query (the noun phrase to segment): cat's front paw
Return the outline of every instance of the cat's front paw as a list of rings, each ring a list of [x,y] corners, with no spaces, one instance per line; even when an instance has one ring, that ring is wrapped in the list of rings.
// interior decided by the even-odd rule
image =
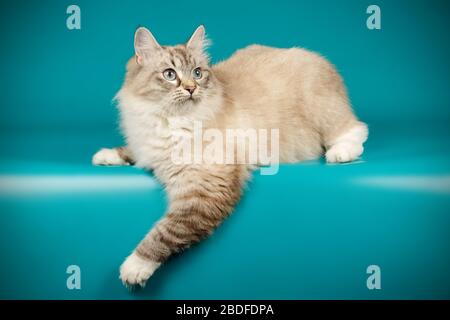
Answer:
[[[129,163],[123,159],[116,148],[113,149],[103,148],[97,152],[93,157],[91,162],[95,165],[100,165],[109,166],[107,165],[118,166],[129,165]]]
[[[137,285],[144,287],[147,280],[151,277],[155,270],[159,267],[161,263],[156,262],[143,259],[134,253],[132,253],[123,263],[120,268],[120,278],[123,284],[127,287],[131,288]]]

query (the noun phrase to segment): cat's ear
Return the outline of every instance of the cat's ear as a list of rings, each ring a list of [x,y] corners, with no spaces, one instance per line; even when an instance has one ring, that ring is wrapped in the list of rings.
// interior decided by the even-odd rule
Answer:
[[[139,65],[143,65],[151,57],[153,53],[161,48],[161,47],[156,40],[152,34],[147,28],[143,27],[139,27],[135,33],[134,41],[134,45],[136,57],[136,61]]]
[[[208,45],[209,42],[205,36],[205,29],[203,25],[200,25],[195,31],[189,40],[186,45],[186,49],[199,52],[204,52],[204,51]]]

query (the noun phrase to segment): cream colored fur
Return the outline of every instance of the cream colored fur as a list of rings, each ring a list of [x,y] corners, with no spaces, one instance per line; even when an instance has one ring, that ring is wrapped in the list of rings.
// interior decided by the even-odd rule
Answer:
[[[126,139],[128,153],[138,167],[153,169],[155,174],[166,187],[171,203],[166,217],[149,234],[121,267],[121,279],[127,285],[143,284],[158,266],[171,254],[198,240],[197,236],[186,239],[177,238],[172,233],[186,233],[196,225],[179,225],[172,220],[181,212],[204,210],[206,215],[219,207],[222,216],[211,217],[210,229],[215,226],[232,211],[232,204],[238,201],[240,189],[247,176],[247,168],[213,165],[176,165],[171,160],[171,152],[174,147],[173,137],[176,133],[193,131],[193,121],[201,121],[204,128],[216,128],[223,131],[228,128],[279,129],[280,137],[280,162],[296,162],[318,158],[326,152],[327,162],[346,162],[354,160],[361,155],[368,133],[366,125],[358,120],[352,111],[342,79],[334,67],[320,55],[300,48],[280,49],[256,45],[239,50],[226,60],[211,67],[204,49],[204,27],[199,27],[186,45],[171,47],[161,47],[148,30],[142,28],[137,31],[135,41],[136,55],[128,62],[126,82],[116,96],[121,116],[121,126]],[[118,154],[110,149],[102,149],[93,158],[95,164],[121,164]],[[195,81],[196,87],[191,100],[183,87],[186,81],[193,83],[190,72],[197,67],[201,67],[205,76]],[[177,81],[164,81],[161,71],[170,66],[175,70],[179,77]],[[225,184],[228,193],[210,191]],[[166,243],[183,243],[170,249]],[[163,236],[167,239],[164,245],[157,241]],[[202,221],[196,215],[190,221]]]
[[[119,101],[122,118],[122,127],[125,133],[128,145],[136,159],[138,167],[151,168],[153,162],[167,159],[171,149],[171,138],[175,131],[192,127],[195,120],[202,120],[204,128],[268,128],[278,128],[280,132],[280,162],[295,162],[317,158],[323,155],[324,148],[331,149],[340,136],[347,136],[351,143],[346,144],[339,140],[339,148],[333,150],[334,156],[327,157],[328,162],[345,162],[354,160],[362,154],[362,144],[367,138],[367,126],[356,118],[350,106],[345,88],[341,78],[332,65],[319,55],[300,48],[282,49],[254,45],[237,52],[229,59],[212,67],[212,71],[219,81],[223,93],[202,102],[189,115],[162,117],[155,112],[159,107],[135,95],[126,84],[117,95]],[[133,58],[129,64],[136,63]]]

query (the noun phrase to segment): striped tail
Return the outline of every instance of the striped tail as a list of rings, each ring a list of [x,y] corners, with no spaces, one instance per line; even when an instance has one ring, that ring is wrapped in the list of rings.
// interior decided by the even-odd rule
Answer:
[[[172,183],[168,184],[168,189],[170,200],[170,207],[167,214],[155,225],[124,263],[121,268],[121,279],[125,285],[132,286],[137,284],[144,286],[146,281],[160,265],[173,254],[181,251],[209,236],[222,221],[229,215],[240,198],[243,186],[249,175],[248,167],[241,165],[228,165],[216,166],[204,167],[190,167],[178,172],[176,177],[172,177]]]

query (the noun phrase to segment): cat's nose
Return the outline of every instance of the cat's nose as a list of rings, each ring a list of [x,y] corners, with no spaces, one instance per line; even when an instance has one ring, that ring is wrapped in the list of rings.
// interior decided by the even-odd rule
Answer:
[[[187,83],[183,83],[183,88],[187,91],[192,95],[196,88],[196,84],[192,82],[185,82]]]
[[[195,90],[196,87],[194,86],[192,87],[185,87],[186,90],[192,95]]]

